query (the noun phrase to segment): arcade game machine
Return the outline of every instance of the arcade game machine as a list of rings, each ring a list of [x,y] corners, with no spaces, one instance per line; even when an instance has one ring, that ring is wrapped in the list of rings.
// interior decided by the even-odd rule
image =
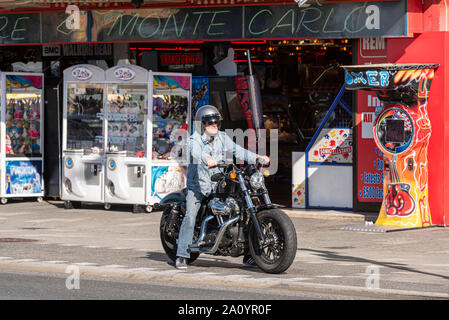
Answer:
[[[61,189],[61,198],[64,202],[65,208],[80,207],[81,202],[104,202],[104,178],[105,156],[104,123],[103,125],[104,112],[103,108],[106,95],[105,78],[104,69],[91,65],[76,65],[64,70],[63,117],[62,164]]]
[[[187,140],[191,121],[192,99],[192,78],[191,74],[183,73],[173,73],[149,72],[150,79],[149,86],[151,90],[150,99],[151,112],[149,112],[151,117],[151,124],[149,134],[151,135],[150,144],[148,150],[151,150],[151,176],[150,183],[147,194],[150,204],[158,203],[164,197],[170,193],[179,191],[186,187],[186,182],[188,159]]]
[[[44,194],[43,175],[43,146],[42,142],[43,130],[43,93],[44,78],[42,73],[17,73],[3,72],[1,76],[0,88],[1,92],[0,160],[1,168],[0,202],[6,205],[8,198],[21,197],[35,197],[41,202]]]
[[[384,156],[383,189],[383,201],[376,225],[412,228],[428,227],[432,225],[432,221],[428,198],[428,148],[431,135],[431,124],[429,119],[427,99],[434,73],[438,65],[434,64],[382,64],[376,65],[344,66],[346,87],[349,91],[359,89],[375,91],[384,105],[378,110],[373,130],[375,143]]]
[[[105,184],[105,192],[104,196],[105,208],[109,209],[111,203],[134,204],[134,212],[138,212],[138,206],[146,206],[146,211],[150,213],[151,207],[147,206],[147,192],[149,188],[147,176],[149,165],[149,159],[146,155],[148,146],[147,132],[149,127],[148,106],[148,71],[141,67],[133,65],[122,65],[113,67],[105,71],[105,75],[107,98],[104,127],[108,129],[105,138],[106,153]]]

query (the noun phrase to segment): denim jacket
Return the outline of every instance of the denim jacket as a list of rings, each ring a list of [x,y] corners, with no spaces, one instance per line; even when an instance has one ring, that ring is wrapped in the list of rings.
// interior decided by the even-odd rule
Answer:
[[[209,169],[206,161],[206,157],[212,157],[217,163],[228,160],[233,154],[237,159],[251,163],[255,163],[257,156],[257,154],[245,149],[234,143],[230,137],[220,130],[211,143],[205,136],[195,131],[190,137],[188,141],[189,144],[190,160],[188,168],[187,181],[187,188],[194,191],[199,191],[205,196],[209,195],[215,184],[216,183],[211,181],[211,176],[215,173],[219,172],[219,168],[213,168]]]

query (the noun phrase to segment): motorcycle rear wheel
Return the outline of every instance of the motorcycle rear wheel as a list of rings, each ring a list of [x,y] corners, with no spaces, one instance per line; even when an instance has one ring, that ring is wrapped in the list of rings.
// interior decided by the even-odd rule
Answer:
[[[172,227],[173,232],[172,235],[169,234],[168,225],[171,220],[172,213],[171,212],[171,208],[167,208],[163,213],[161,218],[160,225],[160,237],[163,248],[170,260],[173,262],[176,260],[177,246],[176,240],[179,234],[179,232],[182,222],[182,218],[178,217],[176,221]],[[193,263],[198,257],[200,253],[190,253],[190,258],[186,259],[188,264]]]
[[[297,242],[296,231],[292,222],[288,216],[281,210],[277,209],[259,211],[257,215],[260,226],[265,239],[268,240],[265,245],[260,246],[258,236],[254,224],[251,225],[249,233],[249,246],[250,252],[256,263],[265,273],[278,274],[287,270],[291,265],[295,259],[297,248]]]

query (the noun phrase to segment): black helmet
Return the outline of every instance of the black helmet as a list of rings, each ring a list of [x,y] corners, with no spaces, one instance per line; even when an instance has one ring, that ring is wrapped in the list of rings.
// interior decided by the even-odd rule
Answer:
[[[223,119],[220,113],[217,108],[211,105],[205,105],[201,107],[196,111],[194,122],[195,121],[194,127],[197,132],[202,133],[204,129],[204,124],[207,122],[215,120],[215,121],[219,122]]]

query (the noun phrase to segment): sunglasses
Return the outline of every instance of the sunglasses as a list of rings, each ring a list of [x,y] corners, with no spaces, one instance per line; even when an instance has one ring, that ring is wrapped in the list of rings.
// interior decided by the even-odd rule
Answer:
[[[209,126],[211,125],[218,124],[218,121],[216,120],[212,120],[210,121],[206,121],[205,124]]]

